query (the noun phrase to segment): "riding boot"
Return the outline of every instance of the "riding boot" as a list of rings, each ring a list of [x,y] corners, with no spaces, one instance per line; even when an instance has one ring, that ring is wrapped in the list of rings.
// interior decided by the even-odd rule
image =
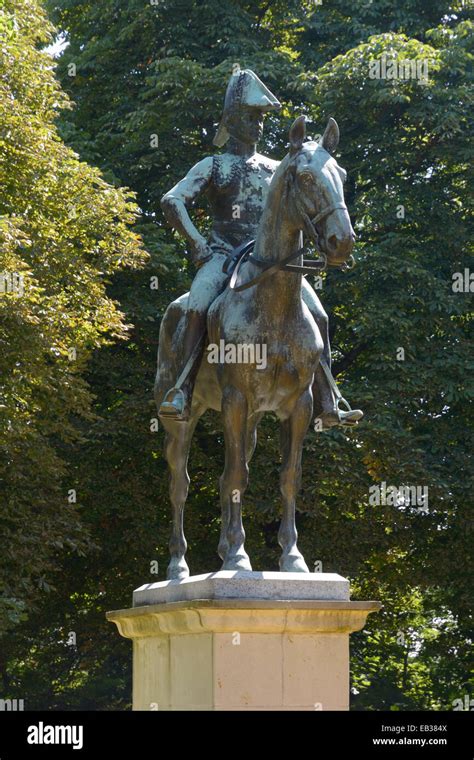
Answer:
[[[337,401],[321,362],[316,369],[313,385],[314,412],[315,422],[320,421],[320,425],[322,430],[328,429],[335,426],[354,426],[363,416],[363,412],[358,409],[352,410],[347,401],[340,396]],[[348,410],[344,410],[339,408],[339,403],[344,403]],[[325,361],[322,356],[321,361]]]
[[[195,311],[189,311],[186,315],[185,335],[184,339],[183,352],[184,360],[178,373],[181,374],[198,344],[202,343],[201,349],[180,386],[171,388],[165,395],[158,411],[159,416],[186,422],[189,418],[195,381],[200,366],[204,343],[203,339],[206,327],[206,315]]]

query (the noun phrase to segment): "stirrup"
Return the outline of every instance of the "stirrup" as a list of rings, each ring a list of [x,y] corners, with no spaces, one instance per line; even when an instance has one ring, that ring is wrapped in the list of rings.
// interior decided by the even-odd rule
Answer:
[[[358,412],[362,410],[353,410],[348,401],[341,395],[336,399],[335,409],[341,426],[346,427],[354,427],[363,416],[363,413],[361,412],[357,419],[351,422],[345,421],[341,418],[341,414],[340,403],[346,407],[346,412]]]
[[[183,390],[180,388],[172,387],[165,395],[160,405],[158,412],[158,416],[179,421],[187,421],[188,417],[189,417],[187,409],[186,400]],[[179,412],[175,405],[171,403],[168,399],[171,394],[175,396],[180,396],[182,403],[182,412]],[[163,408],[164,403],[169,405],[169,411]]]
[[[342,403],[346,407],[346,411],[350,412],[353,411],[348,401],[341,395],[336,399],[336,401],[335,408],[339,415],[340,410],[338,406]]]
[[[360,419],[364,416],[362,410],[352,409],[346,399],[339,395],[335,401],[335,405],[331,411],[332,412],[324,412],[315,418],[315,425],[317,420],[326,421],[326,425],[322,428],[318,428],[318,433],[322,430],[327,430],[339,426],[347,428],[352,428],[356,426]],[[352,414],[355,418],[351,420],[342,418],[347,414]],[[346,407],[346,411],[344,411],[339,408],[340,403]],[[327,423],[331,420],[330,424]]]

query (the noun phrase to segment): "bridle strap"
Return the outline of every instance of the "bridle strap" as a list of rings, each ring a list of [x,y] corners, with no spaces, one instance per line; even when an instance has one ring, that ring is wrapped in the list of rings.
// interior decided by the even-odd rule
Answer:
[[[326,207],[322,210],[312,219],[307,214],[298,195],[295,195],[293,187],[293,200],[296,206],[296,208],[302,220],[305,232],[309,239],[313,242],[317,249],[319,249],[319,234],[316,227],[318,223],[329,216],[338,209],[348,211],[347,206],[343,203],[334,204]]]
[[[348,211],[347,207],[344,203],[335,204],[327,207],[314,217],[311,221],[312,224],[315,225],[320,221],[334,212],[334,211],[339,209]]]

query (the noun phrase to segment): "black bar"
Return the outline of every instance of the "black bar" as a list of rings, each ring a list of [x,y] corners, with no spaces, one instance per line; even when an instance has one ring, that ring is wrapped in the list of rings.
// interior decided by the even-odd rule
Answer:
[[[18,760],[24,757],[90,758],[99,756],[123,758],[130,749],[134,760],[149,756],[157,758],[179,751],[179,756],[189,745],[189,750],[212,758],[223,753],[252,756],[256,739],[268,750],[274,745],[280,755],[286,738],[293,746],[292,754],[313,757],[332,756],[338,760],[345,752],[371,758],[449,758],[453,760],[473,760],[473,715],[469,712],[284,712],[194,712],[190,711],[176,712],[159,711],[141,712],[40,712],[0,711],[0,760]],[[51,744],[49,740],[71,742]]]

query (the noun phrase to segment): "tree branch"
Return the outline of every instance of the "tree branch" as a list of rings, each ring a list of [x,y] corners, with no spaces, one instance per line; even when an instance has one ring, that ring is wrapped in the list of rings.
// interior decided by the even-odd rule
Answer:
[[[336,377],[350,367],[354,362],[357,357],[369,347],[370,343],[368,341],[354,347],[344,354],[343,357],[332,365],[332,373],[334,377]]]

